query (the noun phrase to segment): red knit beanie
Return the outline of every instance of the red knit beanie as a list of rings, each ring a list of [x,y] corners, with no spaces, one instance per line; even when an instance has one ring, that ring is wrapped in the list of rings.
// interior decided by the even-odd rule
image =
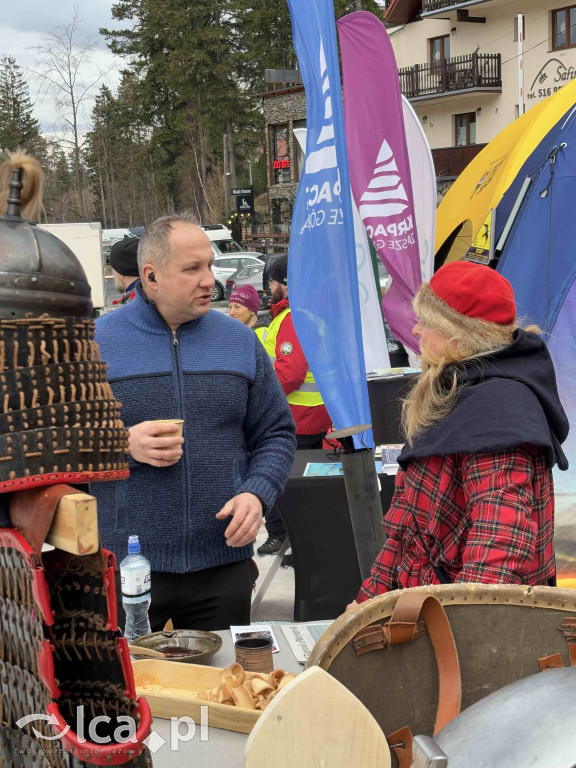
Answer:
[[[467,261],[456,261],[443,266],[435,273],[430,281],[430,287],[434,293],[456,311],[466,316],[504,325],[511,325],[516,320],[516,307],[513,289],[509,281],[496,271],[486,266]]]

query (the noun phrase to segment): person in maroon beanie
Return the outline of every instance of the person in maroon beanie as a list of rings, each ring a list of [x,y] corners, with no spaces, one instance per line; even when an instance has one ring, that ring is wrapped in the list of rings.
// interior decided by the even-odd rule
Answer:
[[[565,470],[569,466],[561,446],[568,433],[568,421],[558,397],[553,363],[536,326],[522,327],[517,318],[513,288],[503,276],[488,267],[463,261],[445,265],[418,292],[413,303],[418,320],[413,330],[420,343],[423,372],[403,405],[403,426],[407,441],[400,455],[394,496],[384,520],[386,541],[357,597],[358,603],[394,589],[458,581],[542,585],[555,583],[553,465]]]
[[[256,289],[251,285],[246,285],[235,289],[232,293],[229,300],[229,316],[238,320],[249,327],[254,328],[258,320],[258,312],[261,301]]]

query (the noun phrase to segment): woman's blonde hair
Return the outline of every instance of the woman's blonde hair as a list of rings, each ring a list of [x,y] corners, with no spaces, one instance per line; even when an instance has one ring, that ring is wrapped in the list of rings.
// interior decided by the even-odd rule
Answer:
[[[42,206],[42,199],[44,179],[43,171],[38,161],[23,151],[8,152],[8,158],[0,166],[0,214],[5,214],[9,192],[9,184],[14,168],[22,169],[21,181],[22,185],[21,196],[21,216],[26,219],[34,220],[39,217]]]
[[[504,325],[464,315],[453,309],[431,289],[427,282],[420,289],[413,300],[413,306],[420,323],[443,336],[450,341],[440,357],[424,346],[422,350],[422,373],[402,405],[402,428],[410,445],[431,425],[445,418],[454,407],[461,379],[462,367],[457,363],[478,360],[497,349],[511,344],[515,330],[523,325],[519,319],[510,325]],[[536,325],[526,326],[527,331],[542,333]]]

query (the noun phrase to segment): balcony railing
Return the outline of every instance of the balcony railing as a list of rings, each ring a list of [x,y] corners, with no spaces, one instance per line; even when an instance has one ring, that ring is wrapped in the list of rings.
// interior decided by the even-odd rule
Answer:
[[[449,7],[460,6],[471,4],[470,0],[423,0],[422,5],[422,12],[427,13],[445,9]]]
[[[501,72],[501,54],[483,54],[473,53],[466,55],[445,59],[439,62],[411,66],[400,69],[399,73],[402,92],[408,99],[414,99],[446,93],[476,89],[501,89],[502,85]]]
[[[436,148],[431,150],[437,178],[444,179],[449,179],[456,178],[487,144],[476,144],[470,145],[440,148]]]

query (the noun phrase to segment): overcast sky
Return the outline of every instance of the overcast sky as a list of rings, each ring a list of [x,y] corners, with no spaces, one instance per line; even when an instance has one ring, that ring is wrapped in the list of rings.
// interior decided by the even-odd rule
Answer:
[[[33,49],[42,44],[49,33],[58,32],[57,28],[71,21],[74,4],[71,0],[0,0],[0,55],[12,55],[23,68],[35,69],[37,57]],[[119,71],[125,64],[124,60],[112,55],[108,49],[104,38],[98,35],[99,27],[120,28],[124,25],[113,20],[111,14],[112,0],[77,0],[82,23],[78,37],[81,41],[96,34],[96,46],[91,56],[93,62],[85,70],[86,78],[96,78],[98,70],[107,71],[106,83],[114,91],[120,79]],[[40,120],[42,132],[51,132],[60,130],[60,122],[51,96],[44,94],[29,73],[25,72],[30,85],[30,91],[34,106],[34,115]],[[88,128],[91,102],[81,117],[82,128]]]
[[[12,55],[22,68],[34,70],[38,63],[38,58],[33,49],[45,42],[48,35],[58,31],[58,27],[71,22],[74,4],[73,0],[0,0],[0,55]],[[107,71],[105,82],[114,92],[120,79],[119,70],[127,65],[125,60],[112,55],[106,45],[105,39],[97,34],[100,27],[120,29],[125,25],[112,19],[111,10],[114,0],[77,0],[82,23],[78,36],[80,41],[96,35],[96,46],[91,55],[92,64],[84,69],[85,77],[95,79],[98,72]],[[39,120],[43,133],[60,132],[62,125],[52,97],[44,93],[30,72],[25,72],[29,82],[35,117]],[[81,129],[86,130],[90,125],[90,113],[94,102],[87,102],[80,117]]]

